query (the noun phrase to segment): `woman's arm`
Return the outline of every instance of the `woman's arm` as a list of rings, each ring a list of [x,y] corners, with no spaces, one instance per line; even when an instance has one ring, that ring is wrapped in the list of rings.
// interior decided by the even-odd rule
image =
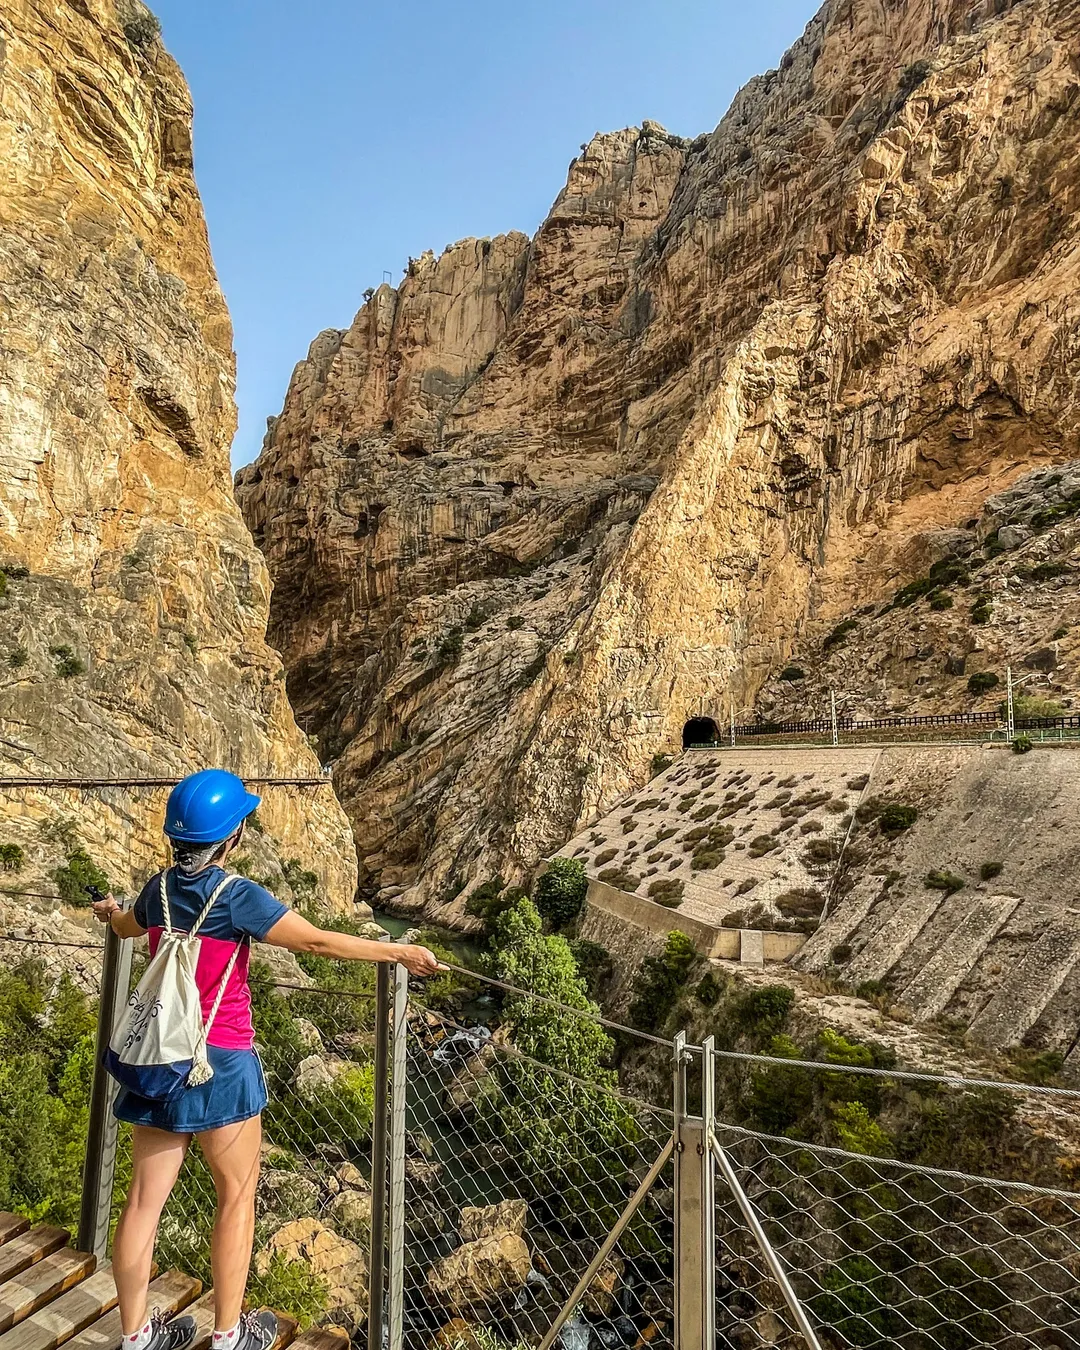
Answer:
[[[100,922],[109,924],[115,934],[121,938],[135,938],[143,935],[148,931],[138,923],[133,911],[124,911],[110,892],[103,900],[94,902],[92,907],[95,916]]]
[[[401,962],[413,975],[426,976],[434,974],[440,967],[436,956],[425,947],[414,945],[401,945],[374,941],[319,928],[292,910],[278,920],[263,938],[264,942],[294,951],[307,952],[331,958],[377,962]]]

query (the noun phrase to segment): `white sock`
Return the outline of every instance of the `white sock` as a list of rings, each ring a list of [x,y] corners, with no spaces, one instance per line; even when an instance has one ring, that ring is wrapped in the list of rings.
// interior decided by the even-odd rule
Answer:
[[[240,1329],[239,1321],[232,1329],[222,1331],[215,1329],[212,1338],[212,1350],[228,1350],[235,1345]],[[134,1350],[143,1350],[143,1347],[134,1347]],[[128,1348],[125,1343],[125,1350]]]
[[[153,1337],[152,1323],[148,1320],[142,1329],[129,1335],[124,1335],[122,1339],[123,1350],[145,1350]]]

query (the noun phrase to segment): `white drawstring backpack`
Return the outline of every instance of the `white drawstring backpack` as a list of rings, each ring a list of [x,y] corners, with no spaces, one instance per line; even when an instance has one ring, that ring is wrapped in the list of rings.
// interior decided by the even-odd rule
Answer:
[[[216,887],[188,933],[173,928],[167,892],[167,870],[159,878],[164,930],[156,953],[116,1021],[104,1059],[106,1069],[124,1087],[150,1100],[170,1100],[185,1087],[207,1083],[214,1074],[207,1057],[206,1042],[240,952],[240,943],[230,958],[208,1017],[203,1022],[200,995],[195,978],[201,943],[198,933],[217,900],[237,876],[229,874]]]

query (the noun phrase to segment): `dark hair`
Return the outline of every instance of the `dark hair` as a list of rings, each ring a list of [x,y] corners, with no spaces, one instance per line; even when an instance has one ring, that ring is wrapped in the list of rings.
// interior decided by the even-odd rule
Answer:
[[[238,839],[243,829],[243,822],[239,827],[225,839],[209,843],[194,843],[172,840],[172,849],[174,865],[184,874],[193,875],[217,860],[230,844]]]

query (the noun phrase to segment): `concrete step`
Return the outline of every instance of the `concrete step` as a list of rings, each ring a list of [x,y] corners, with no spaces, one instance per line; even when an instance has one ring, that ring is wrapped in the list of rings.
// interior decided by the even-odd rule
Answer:
[[[1080,915],[1070,914],[1052,922],[1036,938],[1021,959],[1007,986],[989,1000],[972,1021],[969,1031],[972,1038],[987,1045],[1000,1046],[1016,1044],[1038,1019],[1080,958]]]
[[[918,1020],[926,1020],[942,1013],[956,991],[1019,904],[1019,898],[1008,896],[966,896],[962,892],[943,904],[932,926],[940,932],[942,940],[934,943],[932,953],[915,975],[897,993],[898,1000],[909,1008]]]

